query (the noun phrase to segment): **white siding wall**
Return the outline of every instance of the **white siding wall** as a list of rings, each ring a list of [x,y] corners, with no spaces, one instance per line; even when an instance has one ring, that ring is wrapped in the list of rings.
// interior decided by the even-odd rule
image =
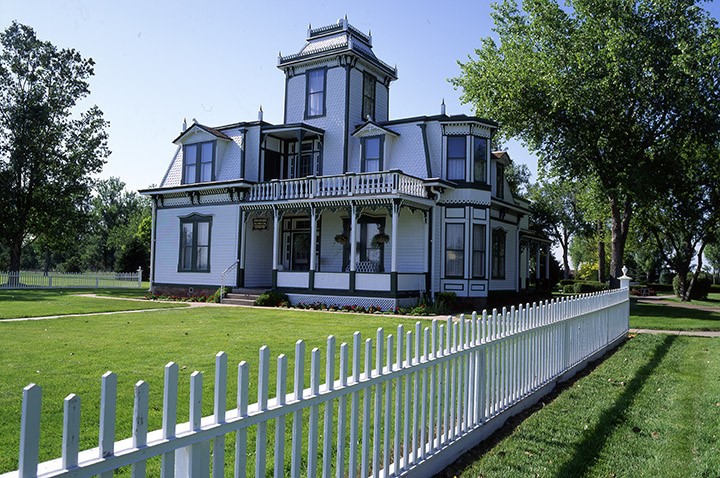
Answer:
[[[342,233],[342,219],[337,212],[325,211],[322,214],[321,229],[321,244],[320,246],[321,254],[319,266],[319,270],[323,272],[341,272],[342,268],[343,246],[334,241],[335,235]]]
[[[159,187],[173,186],[180,185],[182,178],[182,171],[183,149],[182,147],[178,147],[169,167]]]
[[[268,218],[268,226],[267,230],[261,231],[252,231],[252,225],[253,215],[246,221],[245,268],[245,287],[264,287],[272,285],[272,257],[273,235],[273,222],[272,218]]]
[[[399,218],[399,229],[398,238],[391,238],[391,241],[397,240],[397,262],[398,272],[424,272],[425,250],[425,237],[423,215],[421,212],[412,213],[407,209],[402,209]],[[390,262],[391,244],[387,244],[385,248],[386,254],[386,271],[390,271]],[[391,230],[389,222],[386,228],[386,232]]]
[[[285,105],[286,123],[298,123],[304,121],[305,100],[306,90],[306,78],[304,74],[299,74],[287,80],[287,95],[285,99]]]
[[[243,136],[236,130],[224,131],[224,133],[231,137],[233,142],[218,140],[217,156],[218,160],[216,165],[215,176],[216,181],[225,181],[239,179],[241,176],[241,152]]]
[[[155,252],[155,283],[202,285],[219,285],[222,271],[236,260],[238,247],[238,220],[239,212],[237,206],[229,205],[220,205],[216,206],[199,206],[180,208],[158,209],[157,214],[157,228],[156,235],[158,242]],[[193,213],[212,215],[210,254],[210,273],[177,272],[180,244],[180,219]]]
[[[349,132],[352,133],[357,125],[365,122],[365,118],[362,117],[363,87],[363,72],[353,67],[350,71],[350,85],[349,108],[350,113],[349,118]]]

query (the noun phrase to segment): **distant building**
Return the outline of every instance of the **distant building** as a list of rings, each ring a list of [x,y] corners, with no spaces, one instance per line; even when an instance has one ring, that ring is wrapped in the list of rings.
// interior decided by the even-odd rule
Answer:
[[[160,187],[141,192],[153,198],[152,289],[178,292],[217,288],[220,284],[248,288],[276,288],[287,293],[292,302],[321,302],[340,305],[353,304],[388,308],[413,304],[421,294],[450,292],[482,302],[493,291],[518,291],[527,287],[529,275],[546,277],[548,266],[537,250],[548,247],[528,230],[528,201],[514,197],[505,178],[505,167],[511,162],[507,153],[490,153],[490,140],[499,125],[492,120],[463,115],[446,115],[442,104],[440,115],[389,119],[389,86],[397,77],[397,70],[374,56],[371,37],[343,21],[308,31],[306,45],[296,54],[278,57],[278,67],[286,74],[284,124],[274,125],[263,121],[261,110],[258,120],[213,127],[193,123],[174,140],[178,147]]]

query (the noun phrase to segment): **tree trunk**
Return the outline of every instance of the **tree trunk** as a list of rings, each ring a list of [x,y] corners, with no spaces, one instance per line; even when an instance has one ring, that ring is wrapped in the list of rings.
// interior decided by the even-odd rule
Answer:
[[[561,242],[563,265],[563,279],[570,279],[569,252],[569,234],[566,228],[563,228],[563,239]]]
[[[697,266],[693,274],[686,292],[687,299],[682,299],[685,301],[691,301],[691,296],[693,288],[702,269],[702,258],[706,243],[702,242],[697,255],[698,259]]]
[[[51,259],[51,253],[50,249],[46,246],[45,253],[44,274],[44,276],[48,276],[49,272],[50,265]]]
[[[22,238],[15,238],[10,240],[10,266],[7,284],[11,287],[17,287],[20,282],[20,269],[22,245]]]
[[[605,275],[606,262],[605,257],[605,242],[601,239],[598,243],[598,281],[603,284],[606,280]]]
[[[610,285],[611,288],[619,288],[620,282],[618,278],[622,276],[622,270],[624,257],[624,253],[630,222],[632,215],[632,204],[627,198],[623,204],[618,204],[617,199],[611,198],[610,203],[612,216],[611,233],[611,244]]]

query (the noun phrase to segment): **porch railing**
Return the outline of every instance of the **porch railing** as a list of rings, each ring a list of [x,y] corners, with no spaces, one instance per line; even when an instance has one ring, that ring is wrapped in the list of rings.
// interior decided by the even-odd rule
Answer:
[[[251,187],[246,199],[252,202],[335,197],[386,194],[401,194],[423,198],[429,197],[421,179],[406,175],[398,171],[388,171],[384,172],[338,175],[332,176],[310,177],[298,179],[276,180],[256,184]]]

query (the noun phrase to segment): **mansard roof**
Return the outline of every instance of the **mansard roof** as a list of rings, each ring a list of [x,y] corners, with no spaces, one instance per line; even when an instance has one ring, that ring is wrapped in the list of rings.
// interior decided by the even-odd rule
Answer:
[[[470,116],[463,114],[454,115],[438,114],[440,115],[420,116],[396,119],[377,123],[377,125],[385,127],[397,124],[420,122],[438,121],[440,123],[459,123],[463,122],[472,123],[479,123],[494,129],[498,128],[499,124],[495,121],[488,119],[475,116]]]
[[[392,80],[397,79],[397,69],[378,59],[372,50],[372,39],[370,35],[361,32],[347,22],[346,17],[334,24],[314,29],[309,28],[305,46],[297,53],[284,56],[280,55],[278,59],[278,68],[285,69],[302,62],[338,55],[340,53],[351,53],[363,59],[387,75]]]

